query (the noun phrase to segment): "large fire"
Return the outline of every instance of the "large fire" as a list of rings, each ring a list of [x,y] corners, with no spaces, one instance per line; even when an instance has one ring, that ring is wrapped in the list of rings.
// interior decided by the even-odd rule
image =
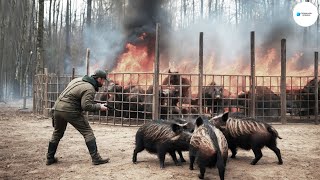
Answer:
[[[114,73],[113,80],[123,85],[133,84],[146,85],[153,85],[153,74],[154,53],[148,55],[148,50],[147,46],[136,45],[127,43],[125,52],[119,56],[116,66],[111,72]],[[249,90],[250,80],[250,63],[240,58],[236,60],[229,60],[217,63],[213,55],[208,57],[204,57],[204,73],[212,75],[206,78],[203,85],[208,85],[213,81],[219,85],[224,85],[233,94]],[[280,92],[280,78],[281,68],[280,55],[276,49],[269,49],[267,53],[263,53],[259,50],[257,50],[256,57],[256,85],[271,87],[270,89],[275,92]],[[287,89],[299,89],[309,82],[312,77],[306,78],[296,77],[299,76],[313,76],[313,65],[304,69],[298,69],[298,61],[301,60],[302,53],[297,53],[292,57],[287,57]],[[186,76],[190,79],[192,88],[192,94],[196,94],[198,90],[197,88],[198,80],[195,75],[198,74],[198,60],[185,59],[177,60],[173,62],[169,63],[169,67],[165,67],[161,66],[161,62],[169,60],[163,59],[160,54],[160,73],[167,73],[169,69],[174,69],[180,73],[185,74],[192,74],[195,76]],[[221,78],[216,78],[213,80],[213,75],[231,75]],[[117,73],[133,73],[130,75],[117,75]],[[145,34],[139,38],[144,38]],[[241,77],[234,76],[236,75],[241,75]]]
[[[121,55],[116,63],[116,67],[112,70],[112,73],[123,72],[128,73],[132,73],[134,74],[123,76],[119,75],[119,76],[116,75],[113,77],[116,82],[121,82],[125,85],[131,84],[135,84],[152,85],[152,83],[153,77],[148,75],[147,74],[143,75],[143,72],[153,72],[153,67],[154,57],[153,53],[152,55],[147,54],[148,50],[146,46],[136,46],[132,44],[128,43],[127,42],[126,48],[126,52]],[[143,36],[139,37],[143,39]]]

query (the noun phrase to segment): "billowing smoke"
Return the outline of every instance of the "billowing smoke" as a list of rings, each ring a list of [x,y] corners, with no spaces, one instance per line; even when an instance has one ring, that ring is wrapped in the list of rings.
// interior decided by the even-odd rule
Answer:
[[[314,53],[317,49],[317,36],[313,34],[316,24],[309,28],[304,28],[299,26],[293,21],[292,14],[292,8],[282,9],[280,13],[275,17],[266,16],[256,21],[248,19],[248,21],[242,20],[236,26],[234,21],[230,23],[229,14],[218,18],[214,16],[209,19],[199,20],[185,28],[177,30],[175,34],[171,34],[170,42],[168,42],[170,53],[169,52],[170,60],[179,65],[180,61],[187,60],[193,62],[192,68],[198,63],[199,55],[199,32],[204,32],[204,64],[205,68],[210,69],[205,73],[220,73],[229,72],[228,68],[236,64],[237,66],[237,73],[241,72],[249,73],[248,68],[250,65],[250,32],[255,30],[255,36],[256,58],[257,66],[259,66],[258,62],[262,62],[267,58],[272,59],[269,65],[270,68],[280,65],[280,51],[281,39],[286,38],[287,63],[294,63],[296,70],[300,70],[312,66]],[[191,70],[187,66],[191,63],[187,63],[186,67],[181,69],[186,69],[185,73]],[[264,13],[260,10],[253,10],[253,13]],[[274,51],[276,53],[271,57],[267,55]],[[277,74],[268,74],[272,76]],[[209,62],[213,61],[214,63]]]
[[[84,33],[85,33],[85,37],[84,41],[85,47],[90,47],[90,65],[91,71],[98,69],[112,69],[116,62],[115,61],[118,53],[122,52],[123,42],[125,38],[122,32],[113,30],[109,28],[105,25],[100,28],[87,28]],[[81,66],[84,69],[80,69],[80,72],[86,72],[85,67],[85,60],[83,58]],[[84,52],[82,57],[87,57]],[[85,49],[82,51],[85,52]]]
[[[231,20],[229,19],[235,15],[225,14],[220,14],[216,15],[214,11],[208,19],[208,8],[204,7],[204,19],[197,16],[193,23],[191,4],[187,4],[188,8],[186,16],[182,18],[181,7],[181,3],[175,3],[167,4],[168,1],[158,0],[136,0],[134,1],[127,1],[123,26],[123,31],[116,30],[116,31],[87,32],[88,35],[95,34],[99,36],[90,37],[91,43],[95,48],[92,54],[94,59],[103,60],[101,65],[110,69],[114,68],[121,55],[128,51],[126,44],[129,43],[138,46],[148,47],[147,52],[150,60],[154,58],[155,36],[156,23],[160,23],[160,64],[163,67],[175,66],[181,72],[197,72],[195,71],[190,71],[190,67],[194,68],[197,66],[199,57],[199,33],[204,31],[204,59],[205,73],[229,73],[228,67],[234,66],[237,71],[234,73],[249,74],[248,69],[250,65],[250,32],[255,31],[256,56],[257,66],[266,59],[270,60],[269,67],[271,69],[280,64],[280,45],[282,37],[287,40],[287,63],[292,62],[297,70],[309,67],[313,62],[313,51],[317,50],[316,35],[311,33],[316,26],[307,29],[300,27],[293,21],[292,14],[293,3],[280,7],[281,13],[273,14],[263,14],[263,2],[251,3],[244,5],[246,11],[253,9],[250,14],[261,14],[258,20],[248,19],[243,14],[236,25],[235,19]],[[231,14],[234,13],[234,1],[226,1],[230,4]],[[189,19],[187,25],[179,26],[182,20]],[[195,12],[199,12],[200,6],[195,4]],[[277,75],[273,72],[268,75]],[[223,12],[227,12],[226,8]]]
[[[171,18],[167,16],[168,13],[161,7],[164,1],[160,0],[137,0],[133,1],[129,1],[126,10],[126,16],[124,24],[124,28],[126,35],[126,43],[132,44],[136,46],[148,46],[148,56],[153,57],[155,49],[156,29],[156,23],[161,23],[161,39],[160,37],[161,42],[160,49],[164,53],[166,45],[166,40],[165,42],[167,31],[169,18]]]

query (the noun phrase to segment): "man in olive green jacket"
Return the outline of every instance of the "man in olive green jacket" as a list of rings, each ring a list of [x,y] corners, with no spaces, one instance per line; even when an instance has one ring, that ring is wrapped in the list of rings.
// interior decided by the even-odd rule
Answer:
[[[102,104],[94,104],[94,98],[95,94],[98,90],[98,88],[102,86],[107,78],[107,74],[106,71],[96,70],[93,75],[89,76],[85,75],[84,77],[77,78],[71,81],[65,89],[60,95],[56,101],[53,110],[53,119],[54,129],[51,140],[50,140],[48,149],[46,165],[50,165],[57,162],[57,160],[54,156],[56,152],[58,144],[60,140],[63,136],[67,126],[67,123],[69,123],[77,129],[83,136],[92,159],[92,164],[96,165],[108,163],[110,158],[102,159],[98,152],[95,137],[93,131],[88,122],[84,117],[82,113],[84,111],[105,111],[108,109]]]

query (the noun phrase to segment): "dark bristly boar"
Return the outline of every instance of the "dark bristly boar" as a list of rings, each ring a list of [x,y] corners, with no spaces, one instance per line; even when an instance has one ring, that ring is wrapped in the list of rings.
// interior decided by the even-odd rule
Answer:
[[[222,100],[224,97],[224,90],[223,86],[218,86],[215,82],[211,82],[209,85],[204,87],[202,91],[203,95],[203,105],[207,107],[208,107],[208,113],[212,113],[210,114],[217,113],[222,113],[223,111],[223,105]]]
[[[185,129],[187,124],[184,125],[172,122],[155,121],[145,124],[139,128],[136,134],[136,142],[134,151],[133,156],[133,163],[137,163],[137,154],[145,149],[149,152],[157,154],[160,162],[160,169],[164,168],[164,164],[165,158],[166,153],[169,153],[177,166],[182,164],[177,160],[175,152],[177,151],[179,154],[182,162],[185,161],[182,155],[181,151],[189,151],[189,144],[191,136],[191,133]]]
[[[262,122],[258,122],[251,118],[247,118],[234,117],[230,116],[228,112],[213,118],[209,121],[223,132],[228,142],[229,148],[231,150],[232,154],[231,158],[235,158],[237,151],[237,146],[243,149],[248,150],[252,149],[254,153],[255,157],[251,163],[253,166],[261,159],[262,155],[261,149],[265,146],[269,148],[274,151],[277,156],[278,160],[278,164],[283,164],[280,151],[277,147],[276,142],[277,138],[282,139],[278,134],[278,132],[270,125],[266,123]]]
[[[228,154],[228,146],[227,141],[225,137],[221,131],[208,122],[208,119],[204,119],[201,117],[196,118],[196,126],[191,138],[190,143],[189,155],[190,161],[190,169],[193,170],[193,165],[196,158],[200,171],[198,178],[203,179],[207,167],[212,167],[216,166],[218,168],[220,179],[223,180],[224,178],[225,168],[227,160]]]

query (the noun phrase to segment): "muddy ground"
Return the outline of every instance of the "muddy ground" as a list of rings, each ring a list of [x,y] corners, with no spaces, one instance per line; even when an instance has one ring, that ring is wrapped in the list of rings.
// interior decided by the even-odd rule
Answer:
[[[134,147],[134,137],[138,127],[126,127],[92,124],[92,127],[97,138],[97,142],[100,153],[103,157],[111,157],[111,162],[105,165],[95,166],[91,165],[90,157],[86,148],[83,137],[69,124],[64,136],[59,145],[56,155],[60,161],[57,164],[49,166],[45,166],[45,158],[48,142],[52,133],[51,120],[33,114],[28,110],[19,111],[18,107],[9,103],[0,103],[0,130],[1,134],[0,149],[0,179],[158,179],[196,179],[199,172],[198,168],[192,171],[188,170],[188,162],[186,163],[181,166],[175,166],[170,156],[166,156],[165,169],[161,170],[156,156],[144,151],[138,154],[138,164],[132,164],[132,155]],[[284,164],[278,166],[276,156],[272,151],[267,148],[263,149],[263,157],[255,166],[249,165],[254,155],[251,151],[239,150],[237,159],[228,159],[226,171],[225,179],[241,179],[248,180],[261,179],[265,180],[270,179],[288,179],[292,180],[311,179],[319,179],[320,175],[320,127],[312,124],[290,124],[288,125],[274,125],[283,139],[278,141],[278,146],[282,153]],[[218,171],[215,169],[209,169],[205,175],[205,179],[218,179]],[[188,152],[183,153],[188,161]]]

